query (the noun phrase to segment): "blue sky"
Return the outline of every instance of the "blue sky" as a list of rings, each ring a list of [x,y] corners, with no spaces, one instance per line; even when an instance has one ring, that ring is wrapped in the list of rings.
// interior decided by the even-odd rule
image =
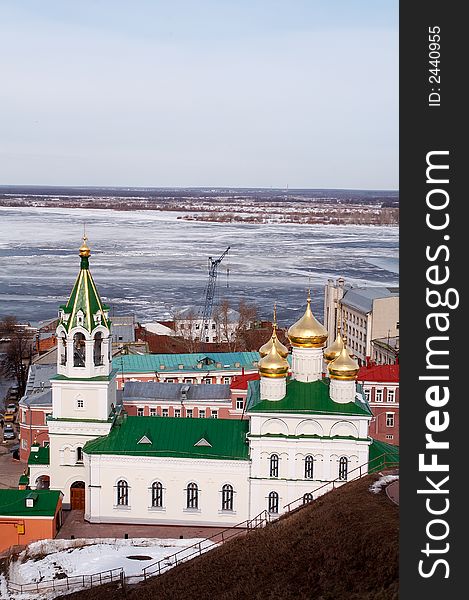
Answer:
[[[234,186],[387,189],[398,188],[398,4],[396,0],[289,0],[171,1],[147,0],[1,0],[0,5],[0,55],[2,59],[0,95],[0,184],[155,186]]]

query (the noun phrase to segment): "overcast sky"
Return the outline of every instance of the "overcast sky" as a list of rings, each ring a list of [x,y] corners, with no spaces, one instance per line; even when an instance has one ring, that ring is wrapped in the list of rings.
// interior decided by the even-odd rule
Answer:
[[[206,186],[398,189],[398,1],[390,0],[0,0],[0,184],[94,185],[113,186]]]

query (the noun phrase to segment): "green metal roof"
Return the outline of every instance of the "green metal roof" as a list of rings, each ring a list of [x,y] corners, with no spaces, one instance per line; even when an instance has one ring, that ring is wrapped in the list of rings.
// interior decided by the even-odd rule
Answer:
[[[31,490],[0,489],[0,516],[16,516],[20,517],[35,516],[48,516],[53,517],[55,513],[61,492],[57,490],[36,490],[32,493]],[[26,507],[25,499],[33,493],[37,495],[33,507]]]
[[[260,381],[250,381],[248,387],[247,410],[251,413],[296,413],[319,414],[358,415],[372,416],[368,404],[357,401],[346,404],[335,403],[330,397],[329,388],[330,379],[325,379],[307,383],[289,379],[287,383],[286,397],[278,401],[260,400]]]
[[[48,465],[50,461],[49,460],[49,447],[39,447],[33,445],[30,452],[28,460],[28,464],[32,465],[33,464],[37,464]],[[32,450],[35,446],[39,449],[36,451]]]
[[[108,435],[87,442],[82,450],[88,454],[105,454],[205,459],[248,460],[249,455],[246,437],[249,427],[248,420],[220,419],[202,419],[163,417],[131,417],[127,416],[116,423]],[[195,446],[203,439],[208,440],[211,446]],[[138,443],[145,435],[152,443]]]
[[[229,368],[233,369],[246,368],[253,369],[256,365],[260,358],[259,352],[250,352],[212,353],[155,354],[137,355],[123,355],[113,360],[113,367],[117,369],[121,372],[142,373],[164,373],[165,370],[172,371],[199,371],[203,373],[227,370]]]
[[[67,331],[77,326],[77,314],[80,310],[84,313],[83,327],[90,332],[96,327],[93,316],[100,312],[102,325],[109,328],[110,322],[104,317],[104,311],[109,310],[102,302],[89,269],[89,261],[88,257],[82,257],[80,270],[67,303],[61,307],[65,313],[70,314],[69,320],[60,322]]]
[[[387,466],[389,466],[394,463],[399,463],[399,447],[377,440],[373,440],[369,448],[369,458],[370,464],[369,471],[371,472],[382,469]]]

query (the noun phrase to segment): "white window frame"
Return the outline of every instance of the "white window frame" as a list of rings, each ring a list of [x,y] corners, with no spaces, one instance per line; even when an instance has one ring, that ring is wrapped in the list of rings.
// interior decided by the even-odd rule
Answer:
[[[387,402],[395,403],[396,399],[396,396],[395,389],[387,389]]]
[[[237,397],[236,400],[236,410],[243,410],[244,408],[244,398],[240,397]]]
[[[383,390],[382,388],[378,388],[376,389],[375,390],[375,396],[374,401],[380,403],[384,402],[383,401]]]
[[[395,427],[395,413],[393,412],[386,412],[386,427]]]
[[[137,407],[137,416],[142,417],[144,416],[144,407]]]

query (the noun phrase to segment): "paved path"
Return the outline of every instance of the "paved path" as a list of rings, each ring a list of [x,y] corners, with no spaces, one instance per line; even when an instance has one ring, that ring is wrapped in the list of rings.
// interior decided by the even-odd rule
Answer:
[[[0,444],[0,488],[18,488],[18,481],[26,466],[26,464],[12,458],[12,455],[9,450],[10,442]],[[17,440],[15,440],[16,444]],[[0,434],[1,436],[1,429]]]
[[[166,525],[102,524],[89,523],[84,521],[82,511],[74,510],[69,511],[63,511],[64,523],[56,538],[59,539],[70,539],[73,534],[75,538],[124,538],[124,534],[127,533],[129,538],[149,538],[178,539],[182,536],[184,539],[193,538],[207,538],[226,528],[206,527],[172,526]]]
[[[389,498],[396,504],[399,505],[399,480],[396,480],[392,482],[386,487],[386,493]]]

